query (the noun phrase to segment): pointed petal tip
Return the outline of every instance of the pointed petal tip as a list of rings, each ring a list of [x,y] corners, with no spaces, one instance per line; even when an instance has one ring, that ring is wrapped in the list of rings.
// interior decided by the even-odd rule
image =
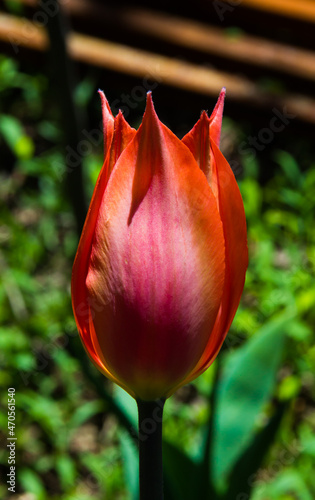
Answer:
[[[160,122],[154,107],[152,95],[152,91],[148,91],[147,94],[146,106],[145,110],[142,123],[150,121],[149,122],[153,119],[153,122],[159,123]]]
[[[215,142],[218,147],[220,146],[220,142],[222,122],[224,104],[226,93],[226,89],[227,88],[223,87],[220,92],[218,99],[212,113],[210,117],[210,131],[211,139]]]
[[[220,109],[222,106],[222,111],[223,113],[223,108],[226,95],[226,89],[227,88],[223,87],[220,92],[217,103],[215,107],[215,109],[218,108]]]
[[[97,89],[99,90],[97,91],[101,99],[102,104],[106,102],[107,102],[106,95],[105,97],[104,91],[100,90],[102,89]]]
[[[153,101],[152,95],[152,91],[148,91],[147,94],[146,106],[146,110],[149,109],[151,109],[151,111],[155,111]]]
[[[126,133],[128,132],[135,133],[135,131],[129,124],[126,120],[123,110],[119,109],[119,110],[116,116],[115,117],[115,129],[117,129],[120,127],[125,127],[126,129]]]
[[[222,103],[223,100],[223,103],[226,96],[226,87],[222,87],[221,91],[220,91],[216,106],[215,107],[219,104]]]
[[[106,97],[104,92],[100,89],[98,89],[98,93],[101,99],[101,103],[103,115],[103,122],[105,119],[105,113],[108,113],[113,117],[109,103]]]
[[[217,115],[220,119],[222,117],[223,113],[224,102],[226,94],[226,89],[227,88],[223,87],[220,92],[218,99],[212,113],[210,117],[211,120],[215,120],[217,117]]]
[[[200,115],[200,119],[201,121],[206,120],[204,121],[209,121],[209,119],[208,112],[205,110],[203,110]]]

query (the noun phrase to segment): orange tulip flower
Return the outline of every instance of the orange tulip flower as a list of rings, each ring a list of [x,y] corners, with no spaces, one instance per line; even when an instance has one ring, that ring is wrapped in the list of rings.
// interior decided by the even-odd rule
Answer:
[[[101,91],[104,130],[105,160],[96,185],[79,245],[73,269],[72,282],[73,310],[82,341],[91,359],[98,369],[137,399],[146,401],[169,397],[180,386],[192,380],[208,368],[217,355],[228,331],[238,306],[243,288],[247,263],[246,223],[242,200],[233,172],[219,149],[222,116],[225,90],[223,90],[211,117],[205,111],[192,130],[181,141],[159,120],[154,109],[150,92],[141,125],[137,131],[129,126],[120,111],[115,118],[105,97]]]

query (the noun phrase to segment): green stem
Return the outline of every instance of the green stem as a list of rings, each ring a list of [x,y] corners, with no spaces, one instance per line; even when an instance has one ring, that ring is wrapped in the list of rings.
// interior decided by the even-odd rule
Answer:
[[[162,457],[162,421],[163,409],[165,400],[160,399],[155,401],[137,401],[139,416],[139,466],[140,488],[140,500],[163,500],[163,480]]]

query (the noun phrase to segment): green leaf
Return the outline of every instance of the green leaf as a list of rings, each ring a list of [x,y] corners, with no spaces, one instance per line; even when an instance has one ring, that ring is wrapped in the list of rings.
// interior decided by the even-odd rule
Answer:
[[[14,148],[14,152],[15,152],[18,158],[25,159],[32,157],[34,150],[34,146],[33,142],[30,137],[26,135],[22,135],[16,140]]]
[[[7,115],[0,115],[0,131],[8,145],[18,158],[23,159],[27,159],[32,157],[34,150],[34,146],[33,142],[30,137],[25,134],[22,126],[20,122],[15,117]]]
[[[95,93],[96,79],[94,74],[91,71],[90,74],[84,79],[78,83],[75,89],[74,93],[74,97],[76,105],[83,107],[87,106],[89,102]]]
[[[95,401],[89,401],[82,405],[78,407],[72,416],[69,423],[69,429],[73,429],[78,427],[84,423],[89,419],[100,412],[104,411],[105,407],[104,403],[100,399]]]
[[[252,441],[258,422],[265,405],[273,394],[277,372],[282,360],[286,328],[292,318],[286,313],[279,318],[269,322],[263,327],[242,347],[225,358],[223,373],[217,387],[217,393],[213,410],[213,421],[212,442],[210,447],[212,455],[210,459],[212,477],[216,486],[224,486],[228,476],[237,461]]]
[[[309,491],[301,474],[296,470],[292,468],[288,468],[279,474],[272,483],[265,486],[258,487],[259,494],[257,495],[257,499],[263,500],[267,498],[271,500],[279,500],[279,498],[285,498],[284,495],[289,495],[288,498],[295,498],[303,500],[313,500],[314,496]],[[269,493],[266,495],[267,491]]]
[[[179,499],[184,500],[190,500],[193,498],[207,498],[207,490],[202,492],[198,491],[199,495],[196,497],[196,490],[200,483],[202,469],[200,465],[191,458],[169,442],[163,441],[163,458],[165,482],[165,500],[175,500]]]
[[[242,195],[246,216],[251,219],[253,217],[257,216],[261,213],[262,197],[262,193],[259,185],[257,181],[250,177],[246,177],[242,182]]]
[[[115,384],[113,391],[113,398],[117,406],[125,416],[130,423],[134,425],[136,429],[138,425],[138,414],[136,401],[124,390]]]
[[[59,476],[62,489],[65,489],[69,487],[74,484],[76,479],[77,473],[74,461],[66,455],[59,455],[56,460],[56,468]]]
[[[27,468],[23,468],[19,473],[19,479],[23,490],[27,493],[31,493],[35,496],[36,500],[43,500],[47,498],[44,486],[39,476],[35,472]]]
[[[56,448],[63,449],[67,446],[68,428],[64,422],[60,402],[59,404],[55,401],[36,393],[33,391],[28,391],[20,395],[20,407],[24,409],[34,422],[36,422],[44,431]]]
[[[126,431],[120,430],[119,433],[119,438],[121,447],[121,451],[123,460],[123,466],[126,482],[128,486],[128,491],[130,495],[131,500],[138,500],[139,496],[139,465],[138,450],[134,442]]]
[[[14,326],[4,326],[0,328],[0,349],[4,351],[14,350],[20,348],[20,350],[24,349],[29,348],[29,341],[18,327]]]
[[[241,491],[244,498],[250,498],[250,494],[253,486],[255,483],[256,474],[260,467],[264,458],[274,441],[283,417],[286,405],[280,404],[277,409],[263,430],[256,434],[252,442],[237,462],[229,478],[229,487],[227,493],[223,496],[222,500],[228,500],[237,498]]]
[[[14,85],[14,81],[19,77],[17,66],[17,62],[15,60],[7,58],[1,54],[0,59],[0,89],[1,91],[5,89],[10,88]]]
[[[301,381],[299,377],[295,375],[289,375],[282,380],[279,386],[278,393],[278,397],[280,401],[284,401],[289,400],[298,395],[301,389]]]
[[[277,150],[274,155],[275,160],[280,166],[290,182],[295,189],[301,186],[303,181],[303,177],[299,167],[295,159],[286,151]]]

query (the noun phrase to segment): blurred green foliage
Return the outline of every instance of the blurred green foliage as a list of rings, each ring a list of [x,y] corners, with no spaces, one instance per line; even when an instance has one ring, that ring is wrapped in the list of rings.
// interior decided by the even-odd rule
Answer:
[[[18,491],[31,494],[28,499],[88,500],[94,499],[137,500],[137,453],[135,445],[136,408],[133,400],[123,391],[107,382],[89,362],[78,338],[71,308],[70,281],[72,263],[78,241],[72,209],[65,193],[60,167],[64,163],[63,153],[58,147],[60,130],[53,106],[47,104],[48,80],[41,74],[29,75],[19,70],[18,63],[2,55],[0,59],[0,146],[3,152],[0,185],[1,219],[0,358],[1,404],[7,406],[7,388],[14,387],[16,391],[16,457]],[[315,256],[315,162],[303,172],[294,157],[285,150],[272,150],[273,158],[278,167],[263,186],[259,179],[259,159],[240,158],[245,172],[239,182],[247,214],[250,261],[242,302],[219,358],[209,370],[189,386],[181,389],[166,403],[164,431],[166,500],[205,498],[228,500],[306,500],[314,498],[315,422],[315,351],[313,331],[315,316],[315,287],[314,278]],[[102,162],[101,150],[96,148],[83,160],[87,190],[90,195]],[[5,445],[8,435],[6,410],[0,414],[1,464],[5,478],[8,453]],[[77,92],[81,105],[86,105],[86,81]],[[6,498],[7,487],[4,480],[0,490],[1,498]]]

